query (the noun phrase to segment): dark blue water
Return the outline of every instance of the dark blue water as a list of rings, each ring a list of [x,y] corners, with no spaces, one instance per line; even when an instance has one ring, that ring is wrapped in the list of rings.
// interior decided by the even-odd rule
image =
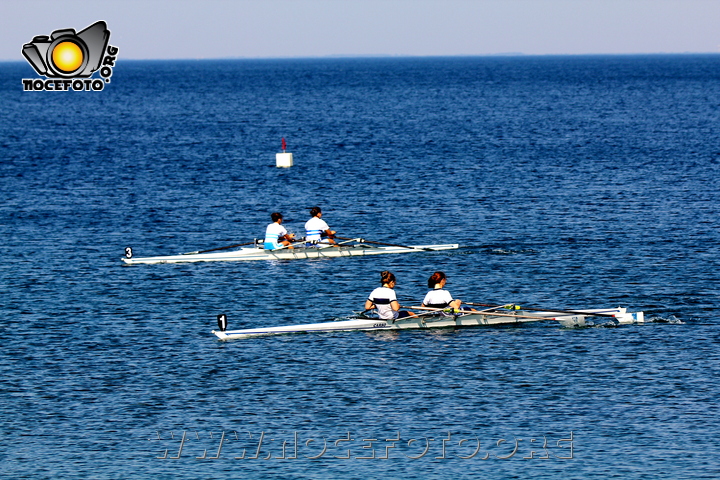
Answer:
[[[720,55],[163,62],[120,62],[103,92],[22,92],[21,78],[34,76],[26,63],[0,63],[0,241],[2,290],[0,298],[0,475],[9,478],[391,478],[395,479],[518,478],[717,478],[720,471],[717,410],[720,387],[719,325]],[[231,328],[318,322],[357,312],[385,268],[397,274],[400,300],[407,305],[423,299],[427,277],[437,269],[447,272],[453,296],[480,303],[515,303],[570,308],[623,306],[645,313],[648,324],[615,327],[603,321],[579,330],[549,324],[459,330],[282,336],[221,343],[211,334],[217,313],[227,313]],[[137,256],[173,254],[249,241],[262,236],[271,211],[282,211],[289,230],[298,232],[315,204],[338,234],[400,244],[461,243],[462,249],[452,252],[309,261],[122,266],[123,248],[132,246]],[[291,170],[273,167],[283,136],[296,161]]]

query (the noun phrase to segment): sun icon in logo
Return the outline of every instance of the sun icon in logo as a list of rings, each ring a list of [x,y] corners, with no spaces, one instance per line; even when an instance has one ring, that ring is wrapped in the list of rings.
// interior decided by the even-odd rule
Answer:
[[[63,41],[55,46],[52,52],[52,62],[55,67],[61,71],[67,73],[75,72],[82,66],[84,58],[84,53],[80,46],[74,42],[70,41]]]

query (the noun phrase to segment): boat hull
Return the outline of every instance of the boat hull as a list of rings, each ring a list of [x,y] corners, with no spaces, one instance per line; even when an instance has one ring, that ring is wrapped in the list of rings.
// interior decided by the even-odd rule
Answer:
[[[553,321],[567,327],[582,326],[586,325],[585,318],[599,315],[614,317],[618,323],[644,323],[644,317],[642,312],[627,313],[625,308],[582,310],[583,314],[567,315],[560,316],[552,312],[535,312],[517,311],[505,314],[483,313],[469,313],[422,315],[401,319],[394,322],[369,318],[360,318],[331,322],[227,331],[212,331],[221,340],[229,340],[280,334],[350,331],[376,331],[441,328],[475,327],[490,325],[507,325],[524,323]]]
[[[243,248],[238,250],[199,254],[189,254],[168,256],[120,258],[127,264],[154,264],[200,262],[225,261],[283,260],[292,260],[326,258],[347,257],[386,254],[394,254],[420,252],[430,250],[435,251],[455,249],[459,248],[459,244],[426,245],[408,246],[412,248],[390,246],[380,247],[365,245],[358,245],[334,247],[330,246],[284,249],[271,251],[260,248]]]

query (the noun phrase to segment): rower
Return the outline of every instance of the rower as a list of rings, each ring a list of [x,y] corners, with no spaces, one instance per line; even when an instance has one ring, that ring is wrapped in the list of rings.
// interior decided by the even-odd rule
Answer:
[[[333,238],[335,233],[322,218],[322,212],[320,207],[315,206],[310,211],[311,218],[305,223],[306,235],[305,239],[308,244],[326,243],[335,245],[336,243]]]
[[[414,313],[406,311],[401,311],[394,288],[396,284],[396,280],[394,274],[388,271],[382,271],[380,281],[382,286],[377,288],[372,291],[365,303],[365,310],[377,309],[376,310],[380,319],[394,321],[394,320],[414,316]]]
[[[287,230],[281,225],[283,220],[283,215],[277,211],[271,214],[272,223],[267,226],[264,242],[264,249],[269,250],[273,250],[285,247],[292,249],[291,243],[294,236],[294,234],[288,234]]]
[[[447,281],[447,278],[443,271],[435,271],[428,280],[428,287],[432,289],[426,295],[423,301],[422,305],[426,307],[441,309],[450,308],[456,310],[460,309],[462,302],[458,299],[453,299],[452,295],[446,290],[443,289]]]

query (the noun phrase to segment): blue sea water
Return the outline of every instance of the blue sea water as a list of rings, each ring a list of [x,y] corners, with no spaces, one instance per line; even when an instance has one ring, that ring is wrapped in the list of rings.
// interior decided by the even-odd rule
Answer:
[[[334,59],[151,62],[119,61],[103,92],[23,92],[21,79],[35,76],[27,63],[0,63],[0,241],[2,292],[0,299],[0,476],[7,478],[194,478],[431,479],[486,478],[585,479],[628,478],[718,478],[720,474],[718,399],[720,395],[719,311],[720,55],[645,56]],[[574,308],[623,306],[646,313],[646,325],[615,326],[602,320],[576,330],[549,324],[455,330],[277,336],[222,343],[211,334],[217,313],[227,313],[231,328],[320,322],[357,312],[385,269],[395,272],[402,304],[420,302],[432,271],[445,270],[453,296],[472,302]],[[459,251],[288,262],[244,262],[124,266],[120,259],[127,245],[139,256],[175,254],[261,238],[272,211],[282,211],[289,230],[299,233],[314,204],[337,234],[399,244],[460,243]],[[283,137],[296,165],[282,170],[273,165]]]

